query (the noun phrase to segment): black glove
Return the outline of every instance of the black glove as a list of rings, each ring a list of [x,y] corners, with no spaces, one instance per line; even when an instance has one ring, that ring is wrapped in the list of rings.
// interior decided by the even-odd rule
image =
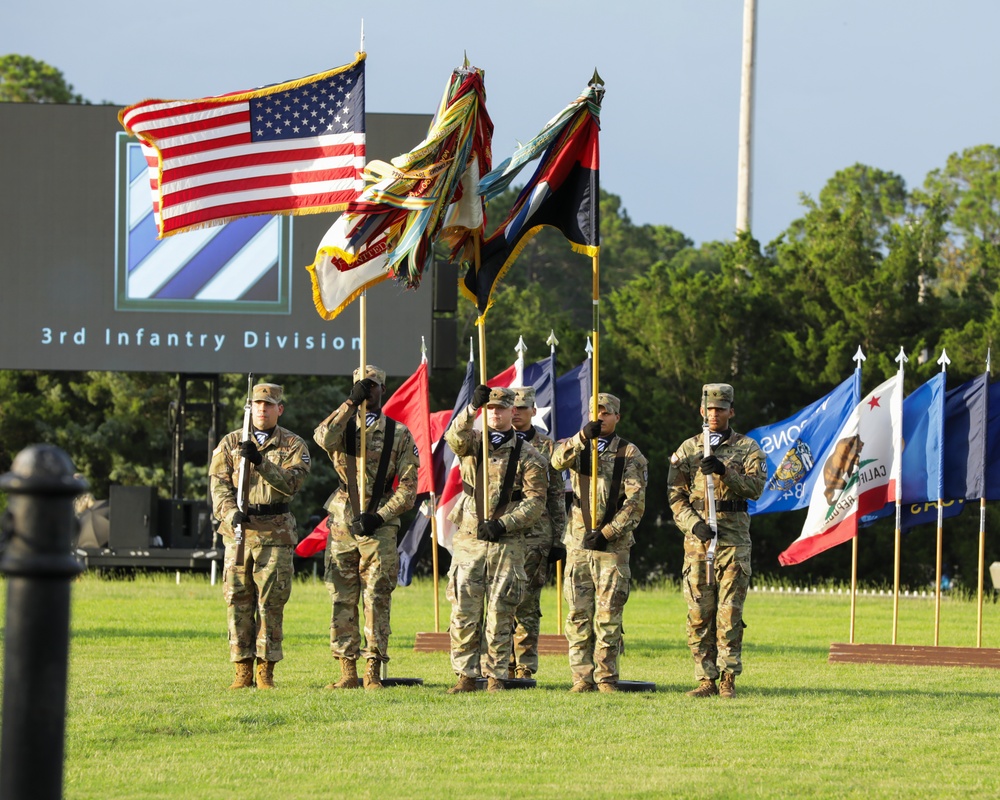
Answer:
[[[494,542],[498,542],[501,536],[506,530],[504,524],[499,520],[488,520],[479,523],[477,534],[477,539],[481,541]]]
[[[601,552],[606,551],[607,545],[607,541],[600,529],[591,529],[584,535],[582,544],[584,549]]]
[[[702,542],[709,542],[714,536],[711,526],[703,520],[700,520],[695,523],[692,529],[692,534]]]
[[[246,459],[255,466],[259,466],[262,462],[263,458],[258,449],[256,443],[252,440],[247,440],[241,443],[241,456]]]
[[[583,426],[582,431],[584,438],[591,440],[598,438],[601,434],[602,430],[602,424],[600,420],[595,420],[587,423]]]
[[[474,389],[472,397],[471,404],[474,408],[478,409],[486,405],[491,391],[488,386],[480,384]]]
[[[703,458],[700,463],[700,472],[705,475],[717,474],[721,476],[725,474],[726,468],[723,462],[717,456],[710,455]]]
[[[249,515],[238,509],[237,509],[232,518],[231,525],[234,528],[241,525],[244,526],[251,521]]]
[[[368,377],[355,383],[350,392],[348,399],[356,408],[371,397],[371,390],[376,386],[376,382]]]
[[[373,535],[377,529],[384,524],[384,520],[379,514],[375,513],[364,512],[353,520],[350,527],[353,536],[369,537]]]
[[[564,561],[566,557],[566,549],[560,544],[556,544],[549,550],[547,561],[548,564],[554,564],[560,561]]]

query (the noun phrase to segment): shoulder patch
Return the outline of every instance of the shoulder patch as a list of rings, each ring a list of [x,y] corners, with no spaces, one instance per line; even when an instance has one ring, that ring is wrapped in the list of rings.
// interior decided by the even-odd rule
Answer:
[[[419,451],[417,446],[414,442],[413,449],[413,455],[419,458]]]

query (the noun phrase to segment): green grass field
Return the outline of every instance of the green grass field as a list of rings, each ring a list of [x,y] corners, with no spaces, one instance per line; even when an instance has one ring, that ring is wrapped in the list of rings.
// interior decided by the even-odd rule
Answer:
[[[683,599],[676,587],[634,591],[626,609],[622,678],[656,682],[657,692],[569,695],[570,676],[565,657],[543,656],[536,690],[449,696],[444,692],[454,681],[446,654],[415,654],[415,632],[435,629],[429,581],[395,591],[390,676],[423,678],[424,686],[334,693],[322,688],[336,673],[328,648],[329,600],[323,583],[307,576],[297,581],[285,617],[285,659],[275,668],[276,691],[227,691],[231,677],[221,590],[202,575],[163,575],[110,581],[89,573],[74,583],[64,786],[66,798],[360,798],[767,797],[995,797],[1000,795],[1000,670],[827,664],[830,642],[848,640],[848,597],[751,593],[746,612],[745,668],[735,701],[690,699],[682,693],[694,685],[691,661],[685,645]],[[974,602],[946,600],[942,608],[941,645],[974,646],[977,611]],[[891,598],[858,598],[856,641],[887,643],[891,635]],[[933,600],[907,599],[900,601],[899,643],[933,643]],[[1000,607],[991,601],[985,607],[983,645],[1000,648]],[[554,587],[543,595],[544,631],[556,633]],[[441,587],[442,629],[449,611]]]

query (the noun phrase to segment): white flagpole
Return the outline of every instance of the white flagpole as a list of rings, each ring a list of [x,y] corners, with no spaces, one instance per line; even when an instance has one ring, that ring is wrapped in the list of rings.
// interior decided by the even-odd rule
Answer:
[[[850,604],[849,642],[853,644],[855,640],[855,621],[857,586],[858,542],[857,528],[855,528],[855,534],[852,540],[852,554],[851,577]],[[852,360],[856,363],[855,375],[856,379],[856,393],[860,402],[860,377],[862,364],[866,359],[860,344]]]
[[[936,578],[935,601],[934,632],[934,645],[938,647],[939,643],[941,596],[941,586],[943,566],[943,500],[941,493],[942,480],[939,476],[939,495],[937,501],[937,527],[936,550]],[[941,365],[942,374],[947,372],[947,365],[952,362],[943,347],[942,353],[937,363]]]
[[[522,336],[519,335],[518,341],[514,349],[516,353],[515,367],[514,386],[520,387],[524,387],[524,354],[528,351]]]
[[[901,460],[900,455],[902,450],[901,431],[901,425],[899,430],[894,431],[895,471],[893,478],[895,482],[895,524],[894,547],[894,578],[893,601],[892,639],[893,646],[897,643],[898,613],[900,573],[901,529]],[[902,420],[901,408],[903,391],[904,365],[908,360],[902,346],[895,360],[899,364],[898,375],[898,387],[892,402],[900,405],[898,419]]]

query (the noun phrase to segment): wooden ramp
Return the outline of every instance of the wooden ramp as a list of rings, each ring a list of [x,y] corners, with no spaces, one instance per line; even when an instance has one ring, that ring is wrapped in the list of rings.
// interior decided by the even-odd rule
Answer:
[[[445,632],[417,632],[413,651],[422,653],[441,652],[450,652],[450,646],[449,634]],[[568,655],[568,642],[563,634],[539,634],[538,653],[542,655]]]
[[[876,663],[917,666],[938,666],[1000,668],[1000,649],[985,648],[918,646],[902,645],[832,643],[830,649],[828,663]]]

